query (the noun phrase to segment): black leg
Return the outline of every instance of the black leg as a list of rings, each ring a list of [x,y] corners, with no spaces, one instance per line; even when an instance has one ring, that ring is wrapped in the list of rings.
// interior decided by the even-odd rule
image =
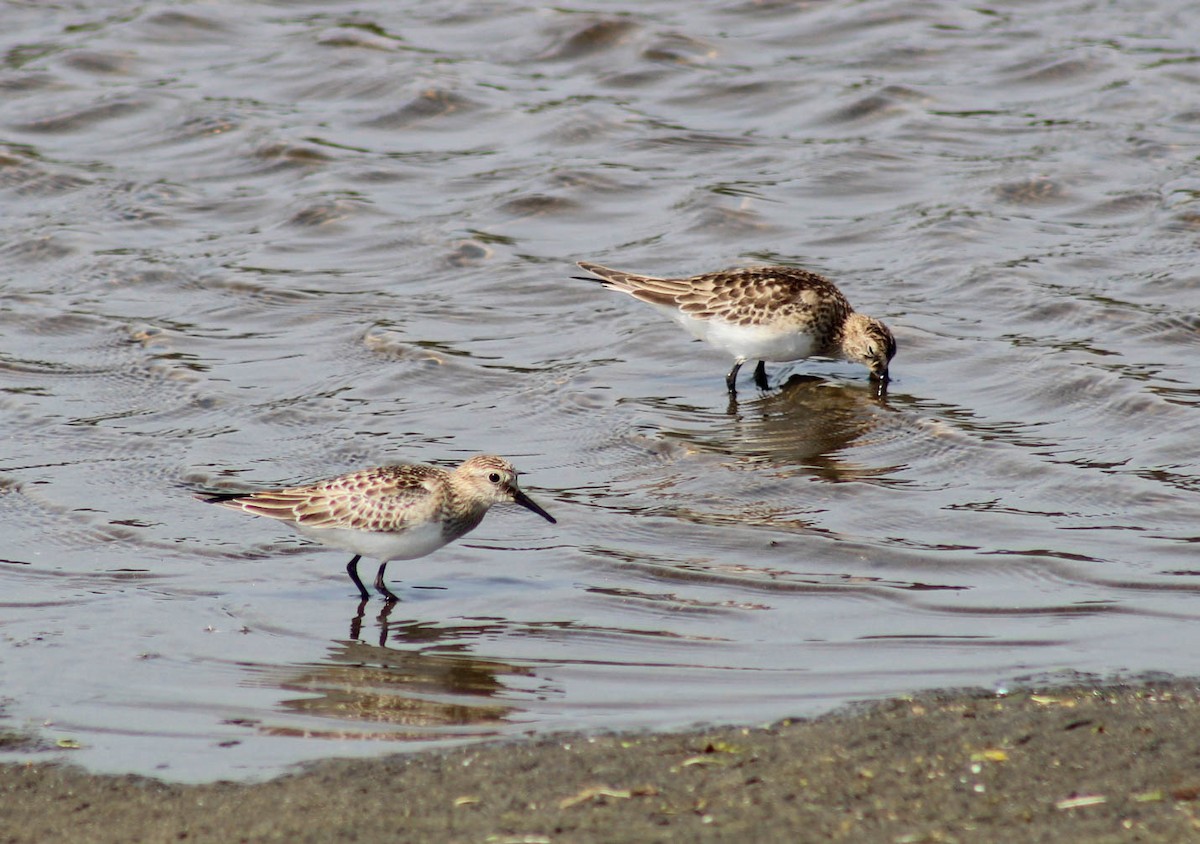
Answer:
[[[357,565],[361,558],[360,555],[355,555],[346,566],[347,572],[352,580],[359,590],[362,598],[366,599],[370,597],[370,594],[363,585],[357,573]]]
[[[740,359],[735,362],[726,379],[727,387],[730,393],[736,393],[736,381],[737,375],[744,361]]]
[[[759,360],[754,373],[754,380],[756,385],[762,390],[767,390],[769,386],[765,368],[765,361]]]
[[[375,588],[386,598],[389,603],[398,601],[398,599],[387,587],[384,582],[384,577],[387,561],[384,561],[379,568],[374,583]]]

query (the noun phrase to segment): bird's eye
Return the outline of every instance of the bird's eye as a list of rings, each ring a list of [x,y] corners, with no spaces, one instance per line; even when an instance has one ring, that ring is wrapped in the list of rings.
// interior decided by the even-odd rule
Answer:
[[[488,479],[491,483],[496,484],[500,483],[502,478],[500,474],[496,472],[493,472],[488,475]]]

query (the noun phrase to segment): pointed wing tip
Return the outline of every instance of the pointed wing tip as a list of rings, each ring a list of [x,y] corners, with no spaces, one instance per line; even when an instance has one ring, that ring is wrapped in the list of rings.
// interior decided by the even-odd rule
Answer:
[[[606,279],[606,274],[612,272],[599,264],[586,261],[577,261],[575,265],[597,278]],[[585,280],[595,280],[595,278],[586,278]]]
[[[204,503],[213,504],[221,504],[229,506],[236,506],[240,500],[248,495],[247,493],[219,493],[202,490],[192,490],[191,494],[193,498]]]

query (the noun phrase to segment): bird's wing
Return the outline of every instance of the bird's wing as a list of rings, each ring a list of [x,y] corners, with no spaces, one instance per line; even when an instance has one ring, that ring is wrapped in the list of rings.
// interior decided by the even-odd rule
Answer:
[[[588,262],[578,262],[578,266],[602,280],[605,287],[626,293],[640,300],[654,305],[674,307],[678,304],[678,297],[687,294],[690,288],[691,279],[669,279],[624,272]]]
[[[758,267],[710,273],[689,279],[691,289],[675,297],[682,313],[698,319],[716,319],[733,324],[751,325],[769,322],[780,317],[790,310],[804,307],[803,290],[824,279],[808,273],[798,276],[787,268]]]
[[[310,528],[344,528],[360,530],[390,531],[399,529],[411,521],[423,517],[431,507],[436,479],[433,471],[414,471],[428,467],[409,467],[403,472],[389,471],[387,467],[360,471],[306,486],[242,494],[214,496],[209,501],[256,515],[294,522]]]
[[[752,267],[714,272],[687,278],[659,278],[618,271],[582,261],[579,266],[602,279],[606,287],[618,290],[653,305],[678,308],[681,312],[695,319],[705,320],[716,319],[733,324],[758,325],[789,318],[797,312],[818,308],[838,311],[837,317],[851,308],[835,285],[820,275],[798,268],[775,266]]]

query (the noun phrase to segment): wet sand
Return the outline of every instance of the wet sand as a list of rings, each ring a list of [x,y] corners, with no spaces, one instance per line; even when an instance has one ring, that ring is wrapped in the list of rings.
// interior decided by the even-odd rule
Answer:
[[[810,721],[785,721],[766,728],[721,727],[675,734],[565,735],[369,760],[327,761],[265,783],[178,785],[140,777],[90,775],[72,767],[37,762],[0,766],[0,842],[108,841],[444,841],[461,842],[825,841],[948,842],[960,841],[1099,842],[1200,840],[1200,686],[1190,680],[1158,683],[1021,690],[1002,697],[980,691],[932,693],[844,710]]]

